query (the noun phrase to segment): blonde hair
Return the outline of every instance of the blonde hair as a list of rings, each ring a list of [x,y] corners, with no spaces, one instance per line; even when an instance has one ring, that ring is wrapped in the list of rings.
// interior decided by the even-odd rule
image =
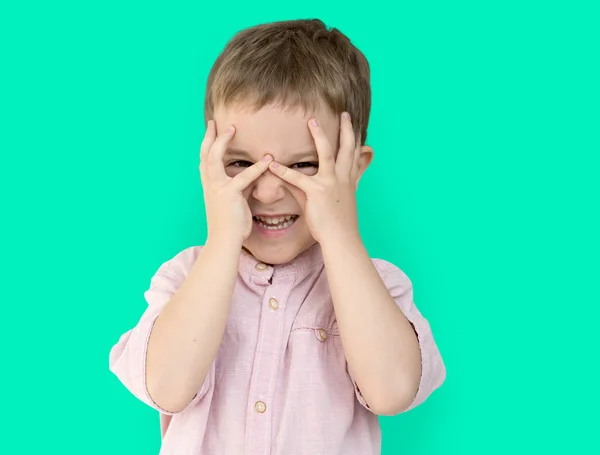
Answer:
[[[371,106],[370,69],[367,59],[350,41],[345,35],[335,28],[328,30],[322,21],[314,19],[274,22],[255,26],[238,32],[228,43],[213,65],[208,78],[205,99],[205,121],[211,120],[217,105],[225,106],[247,104],[258,110],[267,105],[274,104],[288,108],[303,108],[307,111],[313,111],[324,105],[336,116],[345,111],[351,115],[355,134],[361,138],[361,144],[365,143]]]

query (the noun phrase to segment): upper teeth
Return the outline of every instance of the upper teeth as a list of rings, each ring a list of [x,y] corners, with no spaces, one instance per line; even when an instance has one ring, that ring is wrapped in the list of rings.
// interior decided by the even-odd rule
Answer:
[[[281,223],[285,221],[288,221],[294,217],[294,215],[289,215],[285,216],[275,217],[270,217],[256,216],[257,219],[267,224],[277,224]]]

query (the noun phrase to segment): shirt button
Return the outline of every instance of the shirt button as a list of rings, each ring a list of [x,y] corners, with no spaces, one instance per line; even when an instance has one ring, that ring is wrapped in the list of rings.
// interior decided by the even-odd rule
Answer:
[[[255,404],[255,410],[260,413],[264,413],[266,410],[266,405],[265,403],[261,401],[257,401]]]
[[[269,305],[272,309],[277,310],[279,306],[278,302],[275,298],[271,298],[269,301]]]
[[[267,267],[267,265],[263,263],[260,263],[256,264],[255,268],[260,271],[264,271]]]
[[[317,337],[319,340],[323,342],[324,341],[327,339],[327,334],[325,330],[326,329],[320,328],[317,331]]]

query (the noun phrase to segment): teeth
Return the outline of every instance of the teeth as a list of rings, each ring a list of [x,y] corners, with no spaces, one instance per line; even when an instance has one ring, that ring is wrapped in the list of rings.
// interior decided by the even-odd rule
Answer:
[[[274,217],[269,217],[255,216],[254,219],[264,228],[270,230],[277,230],[284,229],[292,225],[296,219],[296,215],[290,215],[286,216]]]

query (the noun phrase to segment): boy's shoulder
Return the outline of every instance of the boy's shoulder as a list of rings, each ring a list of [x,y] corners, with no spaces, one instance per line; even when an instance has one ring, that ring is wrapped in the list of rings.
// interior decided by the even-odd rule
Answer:
[[[406,273],[397,265],[387,260],[379,258],[371,258],[372,261],[383,281],[390,285],[399,285],[405,288],[412,288],[412,282]]]
[[[165,259],[160,265],[156,273],[159,274],[167,274],[180,273],[186,276],[200,254],[203,246],[199,245],[194,245],[185,248]]]
[[[181,250],[172,256],[166,263],[182,264],[186,264],[193,263],[198,257],[203,249],[203,245],[192,245]]]
[[[192,245],[181,250],[160,265],[159,271],[164,272],[179,273],[184,276],[189,272],[203,249],[203,245]],[[411,281],[405,272],[397,265],[390,260],[372,257],[371,260],[382,279],[386,282],[391,282],[407,286],[411,286]]]

